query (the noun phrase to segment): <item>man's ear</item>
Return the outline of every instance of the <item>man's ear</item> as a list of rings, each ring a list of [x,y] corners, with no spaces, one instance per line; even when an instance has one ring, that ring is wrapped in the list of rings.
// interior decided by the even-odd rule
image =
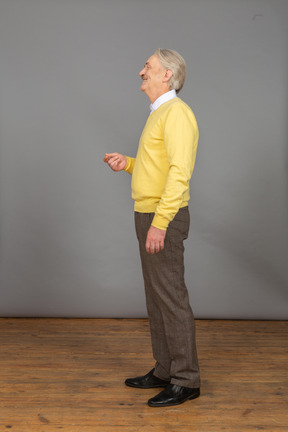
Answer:
[[[173,74],[172,70],[168,69],[167,70],[166,68],[165,73],[163,77],[163,82],[168,82],[171,78],[173,75]]]

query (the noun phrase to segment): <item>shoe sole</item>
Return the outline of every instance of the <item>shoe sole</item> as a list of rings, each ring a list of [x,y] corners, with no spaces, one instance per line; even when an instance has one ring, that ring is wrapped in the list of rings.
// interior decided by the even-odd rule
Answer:
[[[167,384],[148,386],[144,386],[136,385],[125,382],[125,385],[129,387],[141,389],[146,389],[161,388],[165,388],[169,383],[168,381]]]

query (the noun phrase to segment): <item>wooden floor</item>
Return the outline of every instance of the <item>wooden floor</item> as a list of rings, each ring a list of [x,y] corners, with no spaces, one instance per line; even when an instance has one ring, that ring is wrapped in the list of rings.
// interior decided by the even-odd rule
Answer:
[[[153,365],[148,324],[147,320],[81,319],[0,319],[0,431],[25,432],[133,432],[197,432],[288,431],[288,321],[231,321],[197,320],[198,352],[202,377],[202,397],[173,408],[149,408],[145,402],[159,391],[152,390],[140,390],[126,387],[123,382],[126,377],[146,373]]]

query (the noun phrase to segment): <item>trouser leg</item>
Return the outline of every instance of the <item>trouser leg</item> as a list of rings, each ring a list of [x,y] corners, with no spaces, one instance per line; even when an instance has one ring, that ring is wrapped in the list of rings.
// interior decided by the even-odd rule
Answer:
[[[164,321],[163,319],[162,312],[157,303],[157,298],[154,298],[149,289],[150,284],[149,277],[144,276],[145,293],[146,297],[146,303],[150,326],[151,339],[152,345],[153,356],[156,361],[154,374],[159,378],[165,380],[170,381],[170,367],[171,365],[169,349],[166,338]]]
[[[183,240],[188,237],[189,225],[189,213],[188,208],[182,208],[169,225],[166,235],[164,250],[154,255],[148,254],[145,249],[146,236],[154,215],[150,213],[135,213],[135,222],[140,251],[144,279],[147,308],[150,325],[153,354],[156,361],[155,370],[155,375],[163,379],[170,379],[172,383],[192,388],[200,386],[200,381],[195,336],[195,326],[193,314],[190,306],[188,293],[184,279],[184,251]]]

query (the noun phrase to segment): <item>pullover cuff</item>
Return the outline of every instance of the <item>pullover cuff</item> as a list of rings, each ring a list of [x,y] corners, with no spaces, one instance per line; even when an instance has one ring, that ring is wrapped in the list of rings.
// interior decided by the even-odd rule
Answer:
[[[167,230],[168,226],[170,221],[167,219],[157,214],[155,214],[153,219],[151,225],[159,229],[163,230]]]
[[[126,156],[126,161],[127,159],[126,167],[125,165],[124,171],[129,173],[130,174],[134,173],[133,172],[134,165],[135,161],[135,158],[132,158],[128,156]]]

